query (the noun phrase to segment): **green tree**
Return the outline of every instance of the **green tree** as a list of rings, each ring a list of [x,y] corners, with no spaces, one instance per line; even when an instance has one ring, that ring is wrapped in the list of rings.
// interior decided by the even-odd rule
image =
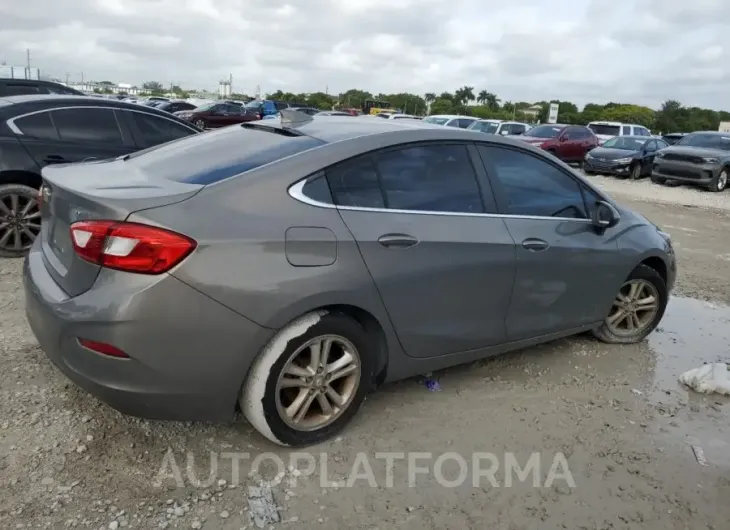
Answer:
[[[435,100],[431,105],[430,110],[430,115],[450,114],[454,113],[454,107],[453,100],[448,98],[444,98],[440,97]]]
[[[143,89],[147,90],[151,92],[162,92],[164,89],[162,84],[156,81],[148,81],[142,84]]]

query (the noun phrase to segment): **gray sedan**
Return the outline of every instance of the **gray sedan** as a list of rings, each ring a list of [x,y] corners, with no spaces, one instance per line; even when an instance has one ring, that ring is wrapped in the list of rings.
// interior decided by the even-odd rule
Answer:
[[[237,406],[262,435],[279,444],[297,446],[316,443],[336,434],[353,416],[369,392],[384,383],[587,331],[610,343],[632,343],[644,339],[661,321],[677,272],[670,237],[640,215],[622,207],[555,158],[520,141],[465,130],[397,120],[357,120],[335,117],[317,118],[284,109],[282,119],[247,123],[184,139],[110,161],[44,169],[41,195],[43,228],[27,258],[24,273],[28,321],[49,359],[74,382],[123,412],[144,417],[184,420],[231,419]]]

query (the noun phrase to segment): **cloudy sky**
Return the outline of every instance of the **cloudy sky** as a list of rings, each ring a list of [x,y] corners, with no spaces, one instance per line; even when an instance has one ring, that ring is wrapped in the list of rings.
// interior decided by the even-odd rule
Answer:
[[[258,84],[264,93],[280,89],[293,92],[328,91],[335,94],[352,87],[377,92],[439,92],[467,85],[493,92],[504,100],[569,100],[577,103],[619,101],[658,106],[664,99],[679,99],[683,104],[730,110],[730,41],[726,27],[730,16],[730,0],[390,0],[0,0],[0,60],[12,65],[25,65],[25,50],[30,48],[32,65],[57,78],[107,80],[137,84],[150,80],[196,88],[216,89],[218,80],[233,74],[234,91],[252,94]]]

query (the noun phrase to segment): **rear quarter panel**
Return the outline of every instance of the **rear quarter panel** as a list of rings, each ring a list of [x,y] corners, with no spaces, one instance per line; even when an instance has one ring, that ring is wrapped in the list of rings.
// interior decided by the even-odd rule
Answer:
[[[235,185],[207,187],[193,198],[175,205],[134,213],[129,220],[156,224],[188,235],[198,241],[198,248],[183,264],[173,271],[174,276],[256,323],[269,328],[281,328],[296,317],[313,309],[329,305],[353,305],[371,313],[385,329],[388,319],[378,293],[352,236],[335,209],[319,208],[301,203],[287,195],[288,186],[265,172],[236,179]],[[315,232],[311,228],[324,228],[331,232],[336,240],[336,258],[330,266],[294,266],[288,261],[285,248],[287,231],[297,227],[307,229],[299,232]],[[317,252],[317,242],[313,241],[312,252]],[[302,241],[297,244],[301,252]]]

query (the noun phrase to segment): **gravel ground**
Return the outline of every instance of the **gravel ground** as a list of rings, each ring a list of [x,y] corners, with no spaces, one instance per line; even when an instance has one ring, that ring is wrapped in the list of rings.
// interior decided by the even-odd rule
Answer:
[[[727,529],[730,518],[730,436],[728,426],[728,398],[692,396],[675,382],[679,373],[707,361],[730,360],[730,283],[728,237],[730,195],[595,177],[590,178],[674,235],[681,267],[677,290],[661,326],[643,345],[610,347],[581,336],[434,374],[442,390],[430,393],[420,378],[391,384],[372,396],[340,438],[308,450],[317,460],[311,475],[307,458],[271,445],[242,421],[219,425],[148,422],[120,415],[73,386],[51,366],[37,346],[24,319],[19,260],[0,260],[0,352],[5,360],[0,381],[0,528],[142,528],[195,528],[222,530],[247,528],[478,529]],[[499,469],[491,479],[474,472],[473,454],[491,453]],[[541,464],[536,480],[520,481],[508,470],[512,457],[521,468],[532,462]],[[426,470],[409,481],[408,455]],[[467,481],[459,480],[457,454],[467,463]],[[381,453],[399,453],[391,467]],[[267,522],[264,507],[276,512]],[[442,469],[438,457],[449,453]],[[556,462],[560,477],[549,471]],[[241,459],[237,467],[228,452]]]

